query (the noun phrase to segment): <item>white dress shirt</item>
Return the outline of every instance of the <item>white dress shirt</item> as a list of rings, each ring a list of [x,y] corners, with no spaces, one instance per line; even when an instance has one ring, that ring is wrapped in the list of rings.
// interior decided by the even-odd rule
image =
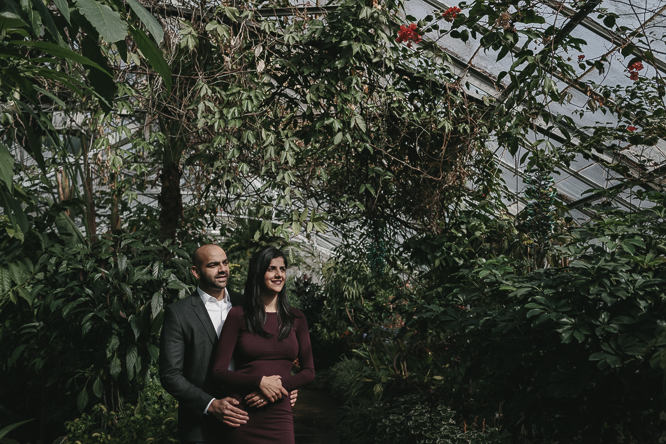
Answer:
[[[224,322],[226,319],[228,314],[232,307],[229,294],[226,288],[224,290],[224,297],[220,302],[214,297],[206,293],[198,286],[197,290],[203,302],[215,329],[217,337],[219,338]],[[234,361],[232,357],[229,366],[229,370],[235,371]],[[205,415],[215,398],[213,397],[204,410]]]

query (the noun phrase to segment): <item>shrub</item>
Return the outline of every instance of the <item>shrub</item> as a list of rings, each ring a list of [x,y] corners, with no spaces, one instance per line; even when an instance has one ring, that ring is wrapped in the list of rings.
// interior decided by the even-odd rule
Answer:
[[[647,196],[656,204],[651,208],[629,213],[608,207],[597,207],[595,220],[584,226],[572,228],[557,240],[559,244],[546,247],[549,265],[526,261],[525,255],[515,254],[489,235],[488,228],[469,237],[470,230],[451,230],[428,245],[427,261],[431,267],[432,288],[422,294],[418,316],[407,324],[421,336],[445,333],[446,349],[438,351],[435,360],[445,362],[461,376],[453,396],[453,407],[464,414],[479,414],[487,418],[495,417],[500,405],[504,426],[516,436],[522,435],[533,442],[655,442],[665,436],[666,428],[660,416],[666,401],[663,390],[664,372],[660,366],[666,341],[659,338],[666,323],[665,262],[666,242],[664,195],[653,193]]]
[[[362,360],[345,358],[331,369],[331,383],[332,393],[344,402],[338,431],[343,442],[357,444],[466,444],[470,443],[499,444],[508,442],[508,435],[498,429],[482,426],[481,430],[467,429],[456,413],[444,402],[427,393],[410,394],[405,396],[395,396],[398,390],[380,391],[374,381],[372,370]]]
[[[380,443],[403,444],[454,444],[473,443],[496,444],[509,442],[507,434],[491,428],[480,430],[468,430],[455,420],[456,413],[441,401],[427,400],[423,395],[413,394],[394,399],[389,405],[384,404],[384,411],[377,428],[378,432],[375,442]]]
[[[12,254],[0,257],[0,312],[4,320],[0,325],[0,364],[7,379],[14,384],[0,384],[0,418],[7,422],[34,417],[41,426],[29,430],[19,430],[19,435],[39,430],[56,434],[63,433],[57,427],[94,404],[100,402],[116,410],[122,400],[135,403],[137,394],[146,381],[150,367],[156,363],[159,351],[157,342],[163,317],[163,306],[192,290],[182,279],[188,279],[188,251],[172,243],[160,243],[148,232],[139,230],[133,233],[118,233],[105,236],[93,244],[66,243],[49,232],[39,236],[32,230],[23,245],[5,236],[0,236],[0,250],[5,251],[11,247]],[[39,439],[50,442],[55,436],[42,435]]]
[[[177,438],[177,401],[171,396],[162,390],[158,380],[153,378],[140,393],[137,406],[123,405],[123,412],[116,412],[110,411],[101,404],[95,405],[90,413],[84,413],[78,418],[65,424],[69,442],[75,444],[95,444],[160,443],[179,442]]]

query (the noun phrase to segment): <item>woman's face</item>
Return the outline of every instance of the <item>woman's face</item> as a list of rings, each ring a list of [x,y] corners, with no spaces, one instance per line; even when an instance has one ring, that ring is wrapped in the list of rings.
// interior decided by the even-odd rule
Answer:
[[[286,268],[284,260],[281,256],[272,260],[264,276],[264,289],[273,296],[280,292],[284,286],[286,281]]]

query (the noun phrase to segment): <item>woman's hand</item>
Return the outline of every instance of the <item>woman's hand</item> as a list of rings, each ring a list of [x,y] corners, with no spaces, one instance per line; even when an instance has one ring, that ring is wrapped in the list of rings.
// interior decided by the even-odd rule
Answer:
[[[245,397],[245,401],[247,406],[253,408],[257,408],[266,406],[269,402],[268,398],[260,391],[256,390],[249,394]]]
[[[262,377],[259,387],[261,391],[266,397],[269,401],[274,402],[280,399],[284,396],[289,396],[288,392],[282,387],[281,378],[279,375],[274,375],[272,376],[266,376]]]

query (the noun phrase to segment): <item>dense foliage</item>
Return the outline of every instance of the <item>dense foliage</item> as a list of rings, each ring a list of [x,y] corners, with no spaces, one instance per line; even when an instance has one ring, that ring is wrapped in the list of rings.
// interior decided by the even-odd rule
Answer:
[[[68,426],[84,443],[133,438],[145,392],[157,396],[150,380],[164,304],[188,292],[187,254],[214,229],[225,239],[237,289],[248,257],[256,247],[270,243],[292,246],[319,233],[338,233],[341,244],[318,276],[294,280],[294,299],[310,321],[318,366],[329,367],[343,354],[356,358],[336,365],[332,383],[349,403],[340,428],[350,442],[498,441],[510,434],[514,442],[653,442],[663,438],[663,372],[666,367],[666,332],[664,328],[664,199],[655,180],[661,172],[639,148],[654,146],[664,134],[664,81],[646,76],[649,67],[658,65],[650,46],[655,38],[642,27],[627,29],[619,17],[591,2],[552,7],[551,2],[477,0],[417,18],[404,15],[408,3],[396,0],[340,0],[311,12],[281,0],[238,3],[185,1],[179,5],[112,0],[4,1],[0,7],[0,203],[2,207],[0,247],[0,365],[4,379],[16,382],[0,386],[2,424],[34,416],[41,440],[63,431],[59,426],[83,409],[82,421]],[[552,188],[553,177],[577,155],[600,160],[625,181],[589,196],[588,222],[576,226]],[[522,198],[526,209],[513,216],[504,207],[497,152],[520,153],[530,187]],[[587,43],[569,32],[586,17],[595,17],[622,43],[601,56],[586,55]],[[478,53],[493,54],[503,70],[493,79],[496,90],[486,96],[468,81]],[[581,113],[605,113],[604,121],[579,129],[572,115],[557,111],[576,94],[586,97]],[[612,207],[615,196],[641,186],[640,199],[655,205],[626,211]],[[613,63],[622,65],[631,85],[596,84],[587,73],[606,74]],[[455,60],[438,44],[443,41],[479,44],[469,60]],[[112,410],[129,430],[113,429]],[[615,154],[633,152],[630,164]]]
[[[85,413],[79,417],[66,423],[67,438],[71,443],[92,444],[121,444],[133,442],[152,443],[177,443],[177,401],[163,390],[156,379],[152,378],[140,392],[135,405],[123,405],[124,412],[117,412],[111,411],[103,404],[96,404],[89,413]]]
[[[415,286],[408,291],[385,286],[385,304],[362,304],[348,298],[350,290],[328,294],[326,314],[314,331],[340,325],[340,309],[351,313],[345,322],[352,351],[366,363],[339,367],[335,371],[348,382],[342,399],[388,402],[414,392],[421,393],[424,401],[433,395],[460,413],[469,422],[475,417],[510,432],[515,442],[655,442],[665,434],[662,418],[665,405],[663,368],[665,315],[666,234],[664,230],[665,202],[663,194],[642,195],[655,205],[632,214],[607,206],[596,207],[596,219],[583,226],[570,226],[549,244],[547,255],[534,255],[535,244],[505,219],[490,218],[476,211],[464,212],[442,235],[414,238],[409,242],[410,262],[422,271]],[[348,419],[352,423],[362,415],[365,407],[353,408]],[[365,282],[386,283],[390,280],[367,274]],[[547,257],[549,265],[535,266],[534,257]],[[363,417],[356,427],[363,427],[373,418]],[[338,288],[334,280],[328,288]]]
[[[148,230],[105,236],[92,246],[74,242],[64,242],[53,233],[46,231],[41,235],[29,233],[23,244],[5,236],[2,249],[13,253],[3,256],[0,271],[3,295],[2,303],[3,323],[0,327],[0,342],[12,345],[2,347],[3,376],[14,383],[2,385],[2,412],[6,419],[33,417],[40,419],[42,439],[57,431],[59,426],[75,412],[100,402],[116,412],[127,401],[134,402],[137,392],[147,380],[151,366],[156,365],[159,353],[157,340],[161,326],[164,305],[186,294],[189,286],[182,281],[188,278],[189,253],[168,243],[160,245]]]

